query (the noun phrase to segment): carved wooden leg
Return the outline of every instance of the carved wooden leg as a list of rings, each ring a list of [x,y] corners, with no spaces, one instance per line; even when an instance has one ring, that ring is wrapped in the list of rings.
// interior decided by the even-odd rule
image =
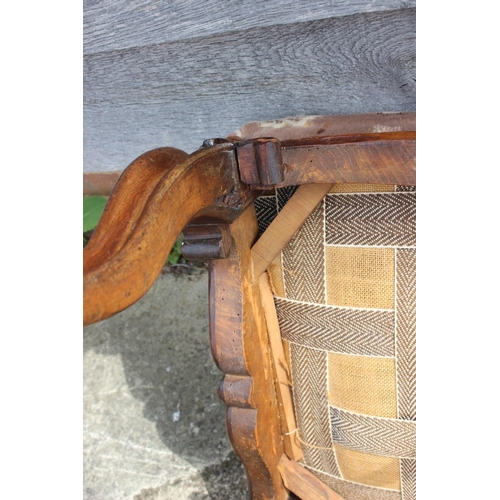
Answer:
[[[288,493],[283,484],[277,465],[284,452],[280,429],[277,401],[274,389],[272,368],[265,321],[258,283],[252,282],[250,249],[257,236],[257,222],[253,205],[229,227],[234,241],[228,258],[210,262],[210,329],[212,354],[219,368],[226,374],[221,383],[219,395],[228,406],[227,415],[227,430],[235,451],[244,464],[247,473],[252,500],[263,499],[288,499]]]

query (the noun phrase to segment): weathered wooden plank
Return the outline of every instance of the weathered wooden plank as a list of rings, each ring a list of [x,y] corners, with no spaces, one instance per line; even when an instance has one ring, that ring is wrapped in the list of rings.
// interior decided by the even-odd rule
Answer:
[[[362,14],[331,19],[253,29],[222,35],[84,56],[84,171],[122,170],[131,160],[146,150],[161,146],[174,146],[191,153],[208,137],[224,137],[248,121],[273,119],[299,115],[349,114],[388,111],[413,111],[415,107],[415,9],[406,9],[397,11]]]
[[[179,1],[175,2],[159,2],[155,0],[137,0],[133,2],[125,0],[84,0],[84,53],[86,54],[168,42],[252,28],[338,17],[360,13],[394,10],[416,6],[416,0],[312,0],[305,2],[298,0],[227,0],[223,2],[215,0],[206,0],[202,2]]]

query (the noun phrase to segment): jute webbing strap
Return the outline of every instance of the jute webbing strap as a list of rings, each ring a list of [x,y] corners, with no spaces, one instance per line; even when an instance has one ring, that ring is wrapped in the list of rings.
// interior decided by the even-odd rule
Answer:
[[[358,414],[330,406],[330,414],[332,426],[332,435],[334,441],[348,448],[377,455],[414,459],[416,455],[416,422],[412,421]]]
[[[340,494],[344,499],[369,500],[402,500],[402,496],[400,491],[383,488],[373,487],[367,485],[354,482],[336,477],[313,468],[305,464],[306,469],[313,471],[314,475],[330,488]]]
[[[394,311],[367,309],[349,309],[320,304],[311,304],[279,297],[275,297],[276,310],[282,338],[299,345],[339,353],[370,356],[392,356],[394,352]]]
[[[253,247],[251,251],[253,266],[254,279],[257,280],[261,274],[265,271],[272,261],[291,239],[307,218],[311,214],[331,188],[332,184],[306,184],[299,187],[293,196],[279,213]]]

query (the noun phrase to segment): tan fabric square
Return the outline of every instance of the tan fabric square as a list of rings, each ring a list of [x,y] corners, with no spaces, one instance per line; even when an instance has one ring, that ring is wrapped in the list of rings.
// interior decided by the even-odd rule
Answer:
[[[400,480],[400,472],[399,459],[368,454],[346,448],[336,443],[334,446],[337,459],[343,478],[348,480],[367,485],[376,487],[387,488],[399,491],[401,489]]]
[[[331,305],[351,307],[356,307],[394,309],[394,249],[388,248],[372,248],[340,247],[326,246],[327,303]]]
[[[375,184],[367,184],[345,183],[337,183],[332,186],[329,192],[334,193],[347,193],[370,192],[395,192],[395,185]]]
[[[328,352],[328,398],[331,405],[342,409],[366,415],[393,418],[397,418],[396,381],[395,360],[391,358],[374,357],[340,354]]]
[[[285,297],[284,285],[283,282],[283,273],[281,259],[281,251],[270,264],[267,270],[269,278],[272,291],[275,296]]]

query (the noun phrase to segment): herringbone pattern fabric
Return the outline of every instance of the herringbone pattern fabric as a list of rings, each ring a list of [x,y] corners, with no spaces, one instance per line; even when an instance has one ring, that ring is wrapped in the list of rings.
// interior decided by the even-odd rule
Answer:
[[[273,263],[269,272],[282,336],[288,349],[293,396],[299,437],[304,451],[304,465],[347,500],[415,500],[416,372],[416,189],[412,186],[362,185],[339,185],[334,186]],[[277,189],[275,197],[267,197],[256,203],[259,228],[263,231],[295,192],[295,188]]]
[[[415,422],[404,420],[376,417],[354,413],[330,406],[333,441],[351,449],[382,456],[402,458],[415,458]]]
[[[415,246],[416,221],[415,214],[416,207],[415,202],[416,193],[402,192],[396,195],[392,193],[348,194],[331,195],[326,197],[326,243],[334,245],[383,246],[395,246],[399,247],[410,246]]]
[[[416,251],[412,249],[398,249],[396,255],[397,280],[396,285],[397,292],[396,313],[396,361],[398,381],[398,417],[403,419],[416,420],[416,387],[415,383],[416,377]]]
[[[259,234],[262,234],[267,228],[272,221],[277,215],[277,210],[276,197],[272,196],[264,196],[256,199],[254,203],[256,210],[259,214],[258,222]]]
[[[287,298],[314,303],[325,303],[324,270],[324,240],[323,236],[324,220],[323,201],[313,212],[294,236],[288,245],[283,249],[282,256],[284,275],[285,293]]]
[[[401,459],[401,478],[402,500],[411,500],[416,498],[416,459]]]
[[[352,309],[342,308],[294,301],[277,297],[275,299],[282,338],[294,343],[318,349],[325,349],[331,352],[335,352],[373,356],[392,356],[394,352],[394,311]]]
[[[398,192],[416,192],[416,186],[395,186],[395,191]]]
[[[277,189],[275,197],[276,201],[277,211],[281,211],[281,210],[298,188],[294,186],[284,187],[286,188]],[[260,218],[260,215],[257,216]]]
[[[325,352],[315,350],[292,344],[290,348],[290,352],[292,367],[292,384],[297,387],[296,395],[297,401],[297,418],[303,439],[312,445],[303,451],[307,461],[311,466],[335,475],[339,474],[337,463],[334,452],[329,419],[325,418],[328,411],[327,384],[325,379],[317,377],[317,372],[326,372],[327,362],[327,356]]]

